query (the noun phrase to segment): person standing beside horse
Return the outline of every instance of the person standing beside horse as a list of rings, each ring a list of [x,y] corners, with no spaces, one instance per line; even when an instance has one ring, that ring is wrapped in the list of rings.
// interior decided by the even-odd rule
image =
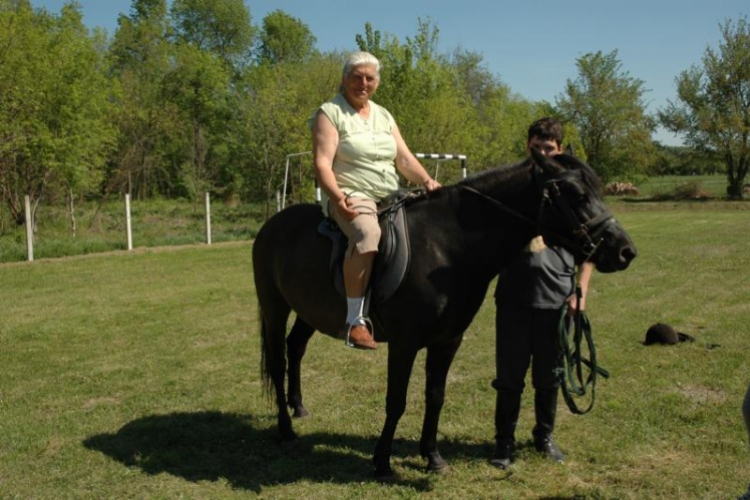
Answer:
[[[380,63],[371,53],[361,51],[353,53],[344,64],[339,94],[319,107],[312,119],[313,155],[317,181],[325,196],[322,202],[323,209],[338,225],[349,240],[343,266],[343,276],[347,302],[347,315],[344,328],[348,345],[362,349],[376,349],[376,344],[368,327],[369,321],[363,316],[364,298],[369,282],[374,258],[380,237],[380,230],[377,214],[377,202],[397,190],[399,185],[397,170],[411,183],[423,186],[428,193],[441,185],[432,179],[406,145],[391,113],[371,100],[380,83]]]
[[[588,262],[582,263],[577,272],[573,254],[558,246],[547,247],[540,235],[500,273],[495,293],[496,308],[496,379],[492,385],[497,391],[495,419],[496,447],[491,463],[502,470],[510,466],[515,448],[515,432],[519,416],[526,372],[531,364],[536,424],[532,432],[535,449],[555,461],[562,463],[564,456],[552,438],[555,421],[562,359],[558,344],[558,328],[562,307],[568,304],[571,315],[578,306],[583,311],[593,265]],[[527,151],[536,148],[546,156],[562,154],[563,126],[558,120],[547,117],[536,121],[528,128]],[[581,292],[579,304],[575,292],[576,273]]]

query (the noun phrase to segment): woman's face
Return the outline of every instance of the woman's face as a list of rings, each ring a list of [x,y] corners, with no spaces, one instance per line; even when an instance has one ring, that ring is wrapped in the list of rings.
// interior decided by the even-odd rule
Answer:
[[[360,107],[364,106],[375,92],[378,86],[379,81],[375,66],[370,64],[365,64],[354,67],[345,77],[342,82],[346,98],[353,107]]]

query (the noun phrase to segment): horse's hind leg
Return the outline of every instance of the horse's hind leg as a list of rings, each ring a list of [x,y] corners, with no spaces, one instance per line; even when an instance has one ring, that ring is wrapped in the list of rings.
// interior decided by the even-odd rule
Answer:
[[[426,372],[425,395],[426,406],[420,442],[420,454],[428,460],[428,470],[439,473],[446,472],[448,468],[447,462],[442,458],[437,449],[437,434],[440,415],[444,402],[447,374],[460,344],[461,337],[459,336],[457,341],[447,345],[429,347],[426,360]]]
[[[261,315],[263,342],[263,372],[273,385],[278,413],[277,420],[278,431],[281,439],[287,441],[296,439],[296,435],[293,429],[291,419],[286,406],[285,386],[286,366],[286,324],[290,309],[287,305],[279,302],[272,307],[261,308]]]
[[[301,361],[304,356],[308,342],[315,331],[315,329],[297,317],[289,335],[286,340],[287,346],[288,368],[288,389],[287,400],[288,406],[292,409],[294,418],[304,417],[309,414],[302,402],[301,385]]]

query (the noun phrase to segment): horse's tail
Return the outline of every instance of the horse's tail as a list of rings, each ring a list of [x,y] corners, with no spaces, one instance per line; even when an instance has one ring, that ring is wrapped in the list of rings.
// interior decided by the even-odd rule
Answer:
[[[271,355],[270,351],[271,347],[268,336],[269,334],[262,308],[259,306],[259,330],[261,334],[261,376],[264,394],[268,397],[271,397],[272,393],[272,383],[270,362]]]

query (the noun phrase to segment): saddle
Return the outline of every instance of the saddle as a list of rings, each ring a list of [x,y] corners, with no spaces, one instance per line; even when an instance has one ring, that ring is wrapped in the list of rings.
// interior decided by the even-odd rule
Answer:
[[[399,287],[409,268],[410,258],[410,250],[405,205],[409,201],[419,196],[420,192],[416,191],[400,190],[380,201],[378,218],[381,229],[381,237],[378,247],[378,252],[375,258],[369,288],[366,294],[365,312],[367,312],[372,292],[377,303],[383,302],[392,296]],[[318,232],[332,241],[332,249],[329,266],[335,288],[340,295],[345,296],[342,267],[348,239],[332,218],[326,216],[318,226]]]

